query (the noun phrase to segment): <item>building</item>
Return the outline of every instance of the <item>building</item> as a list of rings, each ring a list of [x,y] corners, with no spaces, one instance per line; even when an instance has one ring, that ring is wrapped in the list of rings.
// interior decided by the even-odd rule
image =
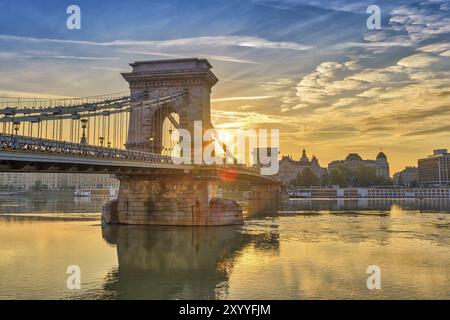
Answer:
[[[428,156],[427,158],[419,159],[418,162],[418,179],[419,185],[424,186],[439,186],[450,185],[449,173],[450,169],[450,155],[446,149],[439,149],[433,151],[433,155]]]
[[[78,189],[100,189],[119,188],[119,180],[112,175],[106,174],[91,174],[73,173],[68,174],[62,174],[60,178],[60,188],[66,188],[68,187]]]
[[[390,178],[389,168],[389,164],[386,156],[383,152],[379,152],[375,160],[365,160],[361,158],[361,156],[356,153],[351,153],[343,160],[337,160],[330,163],[329,162],[328,169],[329,172],[334,169],[340,166],[345,167],[351,170],[354,170],[361,166],[371,167],[375,169],[376,176],[386,178]]]
[[[389,188],[317,188],[305,189],[289,190],[288,193],[290,197],[297,198],[347,198],[351,199],[360,198],[366,199],[388,198],[390,199],[395,198],[450,198],[450,188],[446,187],[434,188],[394,188]]]
[[[291,158],[291,156],[283,156],[279,163],[279,179],[284,185],[288,185],[291,181],[295,179],[299,173],[308,168],[319,178],[320,178],[327,173],[326,168],[321,167],[317,158],[314,155],[310,160],[306,154],[306,150],[303,150],[302,155],[298,161]]]
[[[405,169],[401,171],[396,173],[393,175],[393,179],[394,185],[402,186],[407,187],[415,186],[418,180],[418,171],[417,167],[406,167]]]
[[[56,190],[72,188],[79,189],[100,189],[119,188],[119,181],[111,175],[105,174],[92,174],[70,173],[19,173],[7,172],[5,173],[0,173],[0,188],[5,189],[18,189],[29,190],[39,181],[49,189],[52,190]]]
[[[0,173],[0,187],[3,189],[7,188],[10,189],[23,189],[27,190],[34,186],[37,181],[41,181],[41,185],[46,185],[48,189],[60,189],[60,174],[54,173],[21,173],[7,172],[5,173]]]

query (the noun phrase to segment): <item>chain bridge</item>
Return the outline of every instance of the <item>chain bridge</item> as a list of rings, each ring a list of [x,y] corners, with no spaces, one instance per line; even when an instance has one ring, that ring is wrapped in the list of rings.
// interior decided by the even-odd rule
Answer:
[[[218,182],[222,180],[238,180],[248,182],[254,198],[271,199],[279,194],[279,184],[274,177],[261,175],[257,166],[250,167],[242,164],[207,165],[181,164],[174,163],[175,149],[172,133],[181,128],[187,130],[194,135],[194,121],[201,121],[205,130],[214,128],[211,122],[210,101],[211,89],[218,81],[206,59],[184,59],[136,62],[130,64],[133,72],[121,74],[129,84],[130,92],[80,98],[46,99],[19,98],[14,100],[0,101],[0,172],[63,172],[116,174],[120,181],[119,197],[105,206],[102,219],[108,223],[175,225],[218,225],[242,223],[242,210],[234,200],[217,197]],[[225,143],[218,141],[224,155],[227,151]]]

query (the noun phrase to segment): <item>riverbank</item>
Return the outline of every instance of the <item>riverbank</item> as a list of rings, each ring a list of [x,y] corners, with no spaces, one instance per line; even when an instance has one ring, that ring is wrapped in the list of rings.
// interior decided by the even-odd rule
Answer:
[[[19,196],[49,196],[60,197],[73,196],[73,191],[71,190],[44,190],[40,191],[22,190],[0,190],[0,197]]]
[[[314,188],[296,189],[288,190],[288,194],[289,198],[450,198],[450,188],[446,187],[438,188],[405,188],[387,187],[385,188]]]

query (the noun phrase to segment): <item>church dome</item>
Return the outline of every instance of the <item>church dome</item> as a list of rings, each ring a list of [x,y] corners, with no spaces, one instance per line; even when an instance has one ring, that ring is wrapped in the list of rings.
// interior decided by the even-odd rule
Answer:
[[[302,155],[299,161],[302,164],[308,164],[310,163],[309,159],[306,154],[306,150],[304,148],[302,154]]]
[[[345,161],[362,161],[361,155],[360,157],[359,154],[355,153],[354,153],[350,153],[345,159]]]
[[[382,159],[383,160],[387,160],[387,159],[386,155],[382,152],[379,152],[376,158],[378,160]]]

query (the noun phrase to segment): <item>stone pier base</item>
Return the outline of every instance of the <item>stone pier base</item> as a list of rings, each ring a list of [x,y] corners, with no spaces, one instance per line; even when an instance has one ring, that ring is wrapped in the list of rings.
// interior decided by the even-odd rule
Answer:
[[[103,207],[102,223],[144,225],[180,225],[203,226],[237,225],[243,223],[242,209],[237,202],[228,199],[216,198],[217,191],[216,181],[181,177],[150,179],[131,177],[120,177],[120,186],[118,199],[108,203]]]
[[[258,185],[253,185],[251,188],[250,193],[247,204],[247,217],[255,217],[260,215],[273,214],[277,212],[279,204],[280,198],[280,186],[278,185],[265,184],[265,185],[260,184]]]

